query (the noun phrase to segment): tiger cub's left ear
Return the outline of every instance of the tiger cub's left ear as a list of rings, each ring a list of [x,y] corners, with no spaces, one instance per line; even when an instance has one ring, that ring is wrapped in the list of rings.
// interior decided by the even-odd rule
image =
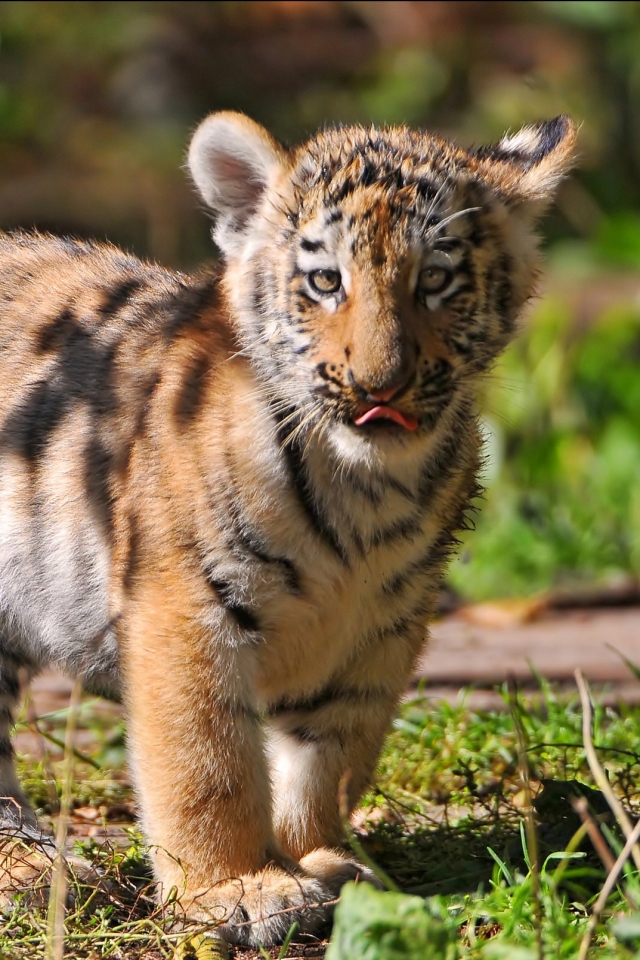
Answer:
[[[207,117],[197,129],[189,147],[188,164],[191,175],[204,201],[217,215],[214,237],[225,256],[237,252],[243,241],[245,227],[258,206],[267,185],[285,164],[286,152],[263,127],[242,114],[233,112],[220,112]]]
[[[517,134],[505,135],[498,144],[480,148],[473,153],[479,162],[479,169],[484,178],[501,193],[513,201],[522,201],[538,212],[551,202],[559,183],[575,162],[577,126],[569,116],[559,116],[552,120],[523,127]]]

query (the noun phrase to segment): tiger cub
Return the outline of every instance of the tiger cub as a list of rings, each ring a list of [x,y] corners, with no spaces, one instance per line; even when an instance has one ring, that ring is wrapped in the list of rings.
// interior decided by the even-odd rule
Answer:
[[[15,776],[9,733],[19,694],[18,670],[31,676],[50,663],[126,705],[131,768],[160,895],[176,890],[188,915],[220,921],[219,934],[234,942],[274,945],[296,919],[305,930],[318,928],[343,882],[372,875],[344,851],[339,792],[352,811],[372,777],[386,731],[425,638],[445,563],[476,487],[480,445],[474,398],[479,380],[511,338],[519,311],[532,293],[539,264],[534,224],[572,160],[576,128],[565,116],[524,129],[495,145],[467,151],[422,131],[352,127],[329,129],[289,151],[247,117],[226,111],[206,118],[192,139],[188,164],[199,193],[216,217],[214,236],[223,255],[223,270],[187,276],[138,260],[108,245],[22,233],[0,237],[0,792],[5,835],[47,845]]]

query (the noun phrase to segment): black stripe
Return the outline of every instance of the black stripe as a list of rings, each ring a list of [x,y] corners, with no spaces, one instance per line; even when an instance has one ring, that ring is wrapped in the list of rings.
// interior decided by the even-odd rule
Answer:
[[[194,358],[192,362],[185,372],[178,391],[174,407],[174,415],[179,425],[185,427],[196,417],[201,407],[204,397],[206,382],[206,378],[210,368],[210,360],[205,354]]]
[[[13,748],[9,740],[4,738],[0,738],[0,760],[10,760],[13,758],[14,754]]]
[[[145,427],[151,404],[155,393],[161,381],[161,374],[156,370],[148,379],[141,388],[140,393],[140,403],[136,423],[135,436],[139,436],[145,431]],[[130,447],[127,456],[127,472],[132,452]]]
[[[473,292],[475,289],[475,285],[470,281],[462,283],[450,293],[441,297],[441,303],[446,304],[452,303],[463,294]]]
[[[364,186],[372,185],[377,180],[378,174],[378,166],[370,161],[364,160],[359,177],[359,183]]]
[[[129,516],[129,532],[128,551],[123,578],[123,585],[127,594],[131,589],[135,580],[140,560],[140,548],[141,540],[138,517],[133,511]]]
[[[341,480],[344,485],[349,485],[357,493],[365,498],[373,506],[379,506],[382,502],[384,491],[384,486],[386,479],[382,481],[383,487],[382,491],[379,489],[374,489],[373,484],[364,480],[353,471],[347,468],[341,475]]]
[[[33,660],[22,653],[17,654],[8,649],[3,649],[0,643],[0,661],[4,661],[5,665],[13,665],[16,671],[25,666],[33,665]]]
[[[424,514],[423,510],[411,514],[411,515],[395,522],[388,527],[377,530],[371,538],[371,546],[375,547],[385,545],[410,537],[419,532],[421,520]]]
[[[301,594],[301,577],[294,563],[288,558],[269,554],[258,539],[245,525],[234,530],[237,539],[245,549],[262,562],[266,564],[278,566],[282,568],[283,577],[288,588],[293,594]]]
[[[317,502],[313,495],[300,449],[295,442],[291,443],[286,442],[287,434],[280,424],[289,415],[286,411],[280,414],[274,414],[277,425],[276,431],[289,471],[291,481],[299,502],[314,530],[318,535],[340,558],[345,566],[349,565],[348,555],[339,540],[335,532],[322,515],[321,507]],[[288,420],[286,428],[295,429],[291,425],[292,421]]]
[[[284,698],[268,708],[268,716],[274,718],[280,717],[294,713],[313,713],[330,704],[338,703],[344,706],[351,704],[358,705],[364,702],[370,702],[387,697],[390,693],[386,688],[378,687],[344,687],[334,684],[326,687],[314,695],[296,700]]]
[[[13,725],[13,715],[11,709],[5,704],[0,701],[0,725],[11,726]]]
[[[259,632],[260,628],[259,621],[251,610],[246,606],[238,603],[233,599],[232,592],[232,585],[227,581],[217,579],[207,576],[207,580],[212,588],[216,593],[222,605],[225,609],[235,620],[237,624],[241,629],[254,632]]]
[[[320,250],[325,250],[325,246],[323,242],[319,240],[318,241],[314,241],[304,238],[302,238],[300,243],[301,249],[310,252],[316,252]]]
[[[112,538],[113,528],[113,503],[111,493],[111,475],[114,464],[114,457],[97,434],[92,433],[84,450],[84,478],[88,501],[91,506],[106,539],[110,542]]]
[[[322,516],[321,508],[312,493],[300,449],[295,442],[284,445],[284,452],[289,468],[292,482],[298,498],[306,513],[315,531],[324,541],[340,558],[344,564],[348,566],[348,557],[335,532]]]
[[[415,575],[421,573],[435,573],[441,568],[445,560],[449,557],[452,550],[459,542],[447,523],[447,530],[442,532],[433,542],[425,553],[407,565],[384,582],[381,588],[382,593],[387,596],[392,596],[399,593],[407,586],[414,582]],[[460,529],[459,525],[461,518],[458,512],[453,522],[453,528]]]
[[[390,487],[410,501],[415,501],[415,496],[414,492],[400,481],[393,477],[384,478]]]
[[[423,597],[416,606],[411,609],[408,613],[396,618],[386,626],[376,628],[366,635],[363,645],[372,645],[389,641],[403,634],[410,628],[414,627],[425,628],[429,617],[433,612],[435,601],[434,599],[425,600]]]
[[[387,597],[392,596],[404,589],[410,581],[411,575],[415,570],[414,564],[410,564],[409,566],[398,572],[381,584],[381,592]]]
[[[73,336],[77,328],[77,326],[72,308],[66,306],[51,322],[44,326],[39,330],[36,342],[36,350],[39,352],[46,352],[55,351],[61,348],[67,339]]]
[[[294,737],[303,744],[318,744],[325,743],[329,740],[337,740],[341,742],[343,740],[337,730],[327,730],[319,731],[303,726],[298,726],[288,731],[288,735]]]
[[[19,698],[20,692],[20,684],[17,676],[14,673],[0,672],[0,696],[5,695],[15,701]]]
[[[429,501],[436,491],[436,489],[448,479],[455,465],[460,453],[461,445],[456,433],[449,433],[441,445],[428,460],[423,469],[419,481],[417,499],[428,507],[432,506]]]
[[[333,188],[330,193],[330,200],[334,203],[339,203],[353,192],[356,186],[355,182],[348,176],[346,176],[342,184],[339,186]]]
[[[118,312],[127,302],[132,294],[143,286],[142,282],[138,279],[134,278],[130,278],[116,284],[111,290],[107,292],[104,300],[99,309],[99,313],[104,317],[112,316]]]
[[[195,325],[205,309],[214,303],[217,297],[218,278],[215,274],[190,281],[188,284],[181,284],[176,294],[172,297],[168,307],[164,308],[165,320],[163,327],[163,334],[167,340],[171,340],[184,329]]]
[[[69,397],[59,385],[40,381],[33,388],[24,401],[7,417],[0,434],[0,443],[19,453],[30,464],[36,463],[43,454],[50,439],[65,415],[70,405]]]
[[[286,585],[293,594],[300,594],[302,580],[299,572],[295,565],[289,558],[278,555],[271,555],[262,537],[256,530],[249,526],[240,513],[239,505],[240,499],[237,493],[235,481],[236,467],[231,451],[227,448],[225,452],[225,458],[228,477],[229,493],[227,504],[235,538],[243,549],[265,564],[280,566]],[[231,543],[229,548],[234,549],[235,544]]]

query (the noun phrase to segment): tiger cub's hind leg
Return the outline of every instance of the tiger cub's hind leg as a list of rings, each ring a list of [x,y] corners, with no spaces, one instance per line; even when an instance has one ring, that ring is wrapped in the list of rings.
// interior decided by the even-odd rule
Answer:
[[[20,698],[19,662],[11,655],[3,652],[0,645],[0,824],[2,828],[24,831],[26,836],[36,831],[36,818],[20,786],[16,775],[14,753],[10,737],[15,715]]]
[[[47,886],[46,878],[55,854],[55,843],[38,829],[35,815],[21,788],[16,775],[14,753],[10,738],[10,734],[20,697],[19,664],[16,658],[0,649],[0,906],[8,904],[15,893],[41,891],[44,900]]]
[[[19,661],[0,647],[0,908],[9,908],[17,894],[22,902],[26,896],[32,906],[45,906],[48,899],[53,865],[56,855],[56,845],[54,839],[39,828],[35,815],[19,783],[15,768],[15,757],[10,738],[11,729],[20,698]],[[90,862],[79,856],[65,854],[65,862],[75,881],[95,886],[98,881],[103,888],[105,884],[99,871]],[[68,897],[71,902],[76,898],[77,891],[74,887],[69,889]]]

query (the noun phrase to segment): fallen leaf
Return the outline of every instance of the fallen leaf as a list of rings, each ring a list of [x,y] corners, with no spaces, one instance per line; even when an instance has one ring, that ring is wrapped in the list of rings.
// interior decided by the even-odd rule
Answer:
[[[508,627],[530,622],[541,616],[548,608],[547,598],[542,597],[534,598],[517,598],[473,604],[462,607],[455,615],[478,626],[498,628]]]

